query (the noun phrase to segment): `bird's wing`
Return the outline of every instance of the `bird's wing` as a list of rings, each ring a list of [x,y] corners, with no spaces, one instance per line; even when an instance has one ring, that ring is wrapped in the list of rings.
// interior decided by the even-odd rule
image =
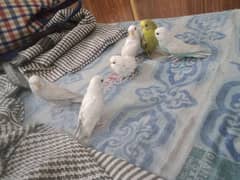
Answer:
[[[130,57],[126,57],[126,58],[123,62],[125,66],[136,66],[137,63],[136,62],[135,58]]]
[[[84,97],[84,98],[82,102],[81,109],[85,109],[89,107],[94,104],[95,100],[96,102],[96,97],[95,96],[91,96],[88,94],[87,93]]]
[[[146,45],[145,47],[145,51],[148,51],[150,54],[158,45],[158,41],[155,36],[154,31],[150,30],[146,32],[145,32],[144,36],[145,36]]]
[[[94,104],[88,104],[88,108],[82,110],[80,115],[82,126],[82,131],[81,135],[84,139],[90,137],[97,124],[101,118],[102,113],[103,109],[103,103],[98,103],[101,101],[95,101]]]
[[[103,110],[103,100],[101,96],[100,97],[90,96],[89,97],[85,98],[80,109],[79,118],[79,130],[82,132],[78,133],[78,132],[76,133],[80,134],[80,139],[84,139],[90,137],[92,133],[92,132],[96,126],[97,122],[101,119],[101,115]]]
[[[146,48],[147,44],[147,42],[146,42],[144,34],[143,33],[141,40],[141,46],[144,50]]]
[[[122,55],[130,55],[135,56],[137,52],[139,47],[139,43],[136,41],[130,41],[124,45],[121,52]]]
[[[160,45],[159,46],[160,50],[165,53],[170,54],[170,53],[166,46]]]
[[[136,60],[131,58],[132,59],[128,58],[123,62],[124,64],[124,70],[126,75],[128,75],[132,73],[136,69],[137,65]]]
[[[191,53],[195,53],[204,51],[206,49],[204,49],[199,45],[194,45],[188,44],[179,39],[178,39],[174,37],[172,37],[172,40],[168,42],[167,49],[168,49],[170,53],[174,54]]]
[[[211,55],[211,53],[207,51],[197,51],[195,52],[182,54],[181,56],[183,57],[187,57],[200,58],[205,58],[210,55]]]
[[[55,100],[59,101],[64,100],[68,100],[72,99],[72,100],[81,98],[82,100],[82,95],[72,92],[71,91],[64,88],[63,88],[51,83],[47,83],[45,87],[40,91],[42,91],[42,95],[49,100]]]

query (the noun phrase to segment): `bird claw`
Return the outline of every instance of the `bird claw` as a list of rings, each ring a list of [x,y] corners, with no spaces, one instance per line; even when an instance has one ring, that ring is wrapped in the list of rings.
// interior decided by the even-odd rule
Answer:
[[[95,128],[98,129],[99,128],[103,128],[105,125],[105,121],[103,119],[99,119],[101,120],[96,124]]]
[[[180,59],[179,58],[172,55],[169,56],[169,57],[173,62],[174,63],[178,62]]]
[[[105,124],[106,123],[100,122],[96,124],[96,128],[98,129],[99,128],[103,128]]]

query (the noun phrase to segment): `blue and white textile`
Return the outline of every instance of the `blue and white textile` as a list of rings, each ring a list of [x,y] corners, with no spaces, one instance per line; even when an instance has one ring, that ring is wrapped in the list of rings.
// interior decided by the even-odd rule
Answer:
[[[92,76],[99,73],[105,77],[105,110],[103,114],[104,126],[97,128],[91,140],[91,144],[99,150],[121,158],[169,179],[187,180],[185,179],[237,180],[240,176],[240,57],[240,10],[235,10],[223,12],[167,19],[156,19],[155,23],[177,32],[175,37],[189,44],[199,44],[210,49],[211,55],[205,59],[187,59],[174,63],[165,57],[161,57],[150,60],[143,57],[143,63],[139,64],[138,74],[134,79],[121,81],[117,75],[112,72],[109,67],[109,59],[111,55],[120,54],[124,39],[109,48],[95,61],[82,70],[73,74],[69,74],[57,82],[62,85],[77,92],[84,92]],[[77,118],[79,109],[78,105],[62,106],[50,105],[32,95],[24,94],[26,116],[27,122],[44,122],[65,130],[71,133],[77,124]],[[132,23],[121,23],[126,26]]]

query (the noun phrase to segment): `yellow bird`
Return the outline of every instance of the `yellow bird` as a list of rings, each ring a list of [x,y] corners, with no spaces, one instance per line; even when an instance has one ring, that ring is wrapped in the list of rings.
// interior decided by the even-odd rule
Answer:
[[[145,52],[149,56],[151,56],[153,52],[157,47],[158,45],[158,41],[155,36],[155,30],[157,27],[157,26],[152,20],[146,19],[147,20],[142,20],[140,23],[141,28],[143,36],[142,40],[141,45]]]

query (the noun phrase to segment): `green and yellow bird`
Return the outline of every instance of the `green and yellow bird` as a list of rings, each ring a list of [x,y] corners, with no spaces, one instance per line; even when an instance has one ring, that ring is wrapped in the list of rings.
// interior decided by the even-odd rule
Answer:
[[[158,41],[155,36],[155,30],[157,27],[157,25],[151,20],[148,19],[140,21],[140,24],[142,32],[143,37],[142,38],[142,44],[141,42],[142,47],[149,57],[150,56],[152,55],[153,51],[157,48],[158,44]]]

